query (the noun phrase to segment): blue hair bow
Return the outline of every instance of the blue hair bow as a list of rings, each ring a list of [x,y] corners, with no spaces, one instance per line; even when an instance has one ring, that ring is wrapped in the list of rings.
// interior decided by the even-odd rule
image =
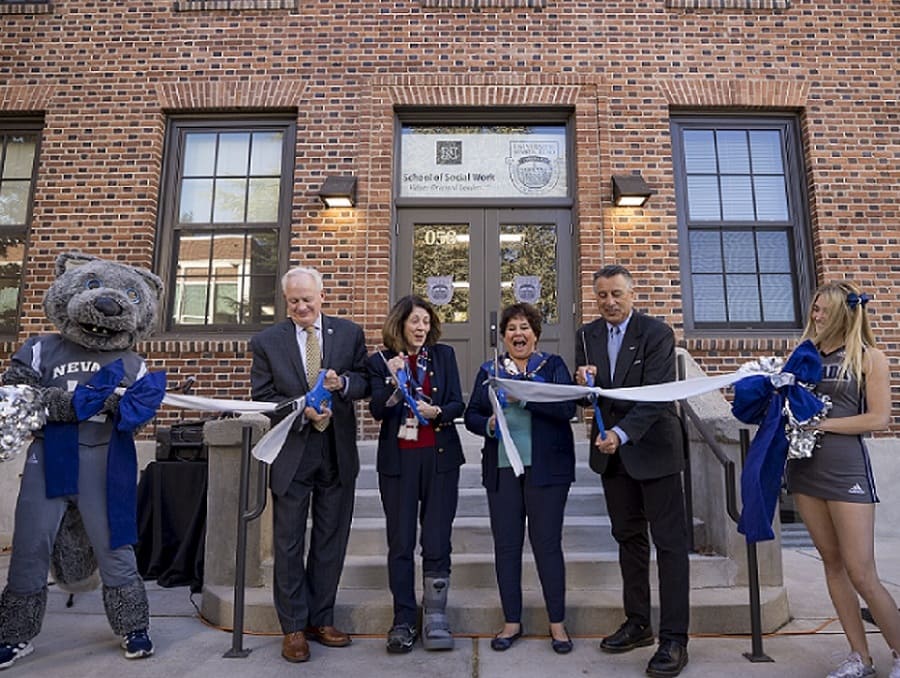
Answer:
[[[780,490],[789,444],[785,429],[786,418],[785,407],[786,402],[797,421],[807,421],[822,412],[827,406],[803,384],[818,384],[822,380],[823,369],[819,352],[811,341],[806,340],[795,349],[779,374],[749,376],[736,382],[732,412],[736,418],[745,423],[760,425],[751,445],[741,477],[742,501],[743,505],[738,529],[750,543],[774,539],[771,525]]]
[[[847,304],[851,309],[855,309],[861,305],[865,307],[867,303],[871,300],[871,297],[865,293],[860,294],[852,293],[847,294]]]

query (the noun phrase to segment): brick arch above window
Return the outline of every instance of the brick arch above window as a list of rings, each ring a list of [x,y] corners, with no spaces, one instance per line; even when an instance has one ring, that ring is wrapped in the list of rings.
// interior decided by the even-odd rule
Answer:
[[[263,81],[232,81],[167,83],[156,85],[157,98],[162,109],[171,112],[207,112],[243,110],[252,111],[298,109],[303,100],[308,83],[300,81],[287,80]]]
[[[51,101],[57,93],[57,88],[53,86],[41,85],[11,85],[9,86],[0,86],[0,111],[7,113],[35,113],[47,110]]]
[[[673,78],[657,80],[657,87],[670,106],[690,108],[733,107],[737,108],[798,109],[806,106],[810,87],[809,82],[789,80],[735,79]]]

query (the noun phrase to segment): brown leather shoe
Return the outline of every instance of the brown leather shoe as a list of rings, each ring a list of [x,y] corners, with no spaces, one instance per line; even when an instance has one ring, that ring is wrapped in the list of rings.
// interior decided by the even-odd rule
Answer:
[[[283,639],[282,650],[282,655],[285,660],[295,663],[305,662],[309,660],[310,656],[310,652],[308,643],[304,633],[299,631],[286,634]]]
[[[344,647],[350,645],[352,641],[350,635],[339,630],[332,626],[306,626],[305,633],[307,639],[316,641],[325,646],[330,647]]]

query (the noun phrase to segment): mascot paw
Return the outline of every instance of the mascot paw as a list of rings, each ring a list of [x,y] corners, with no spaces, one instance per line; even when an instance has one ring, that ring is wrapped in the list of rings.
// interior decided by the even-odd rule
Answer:
[[[111,414],[115,414],[118,410],[121,397],[118,393],[113,393],[105,399],[103,407],[101,411],[107,413]]]
[[[43,390],[42,399],[48,415],[48,421],[63,422],[76,422],[77,418],[72,403],[72,394],[61,388],[57,387],[48,387]]]

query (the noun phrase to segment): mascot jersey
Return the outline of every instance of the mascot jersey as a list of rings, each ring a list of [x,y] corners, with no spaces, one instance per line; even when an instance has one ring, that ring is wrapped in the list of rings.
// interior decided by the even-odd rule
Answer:
[[[78,385],[85,383],[104,366],[118,359],[122,359],[125,370],[122,386],[130,386],[147,372],[143,358],[131,350],[106,351],[94,351],[78,345],[57,334],[29,338],[21,348],[13,355],[12,360],[29,367],[40,375],[40,387],[58,387],[70,392]],[[79,424],[78,444],[89,446],[108,446],[112,430],[112,422],[108,416],[101,414]],[[43,430],[35,431],[35,437],[41,437]]]

